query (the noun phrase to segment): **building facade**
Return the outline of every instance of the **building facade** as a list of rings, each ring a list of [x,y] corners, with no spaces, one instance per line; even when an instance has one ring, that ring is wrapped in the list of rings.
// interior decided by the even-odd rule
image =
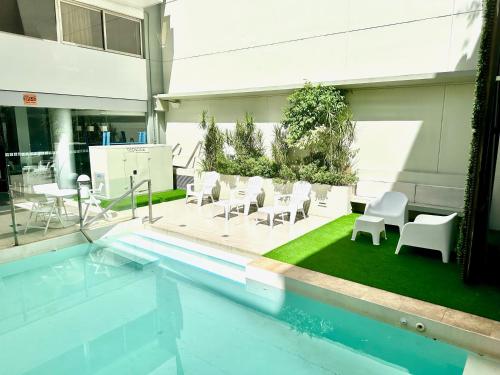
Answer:
[[[312,3],[301,0],[79,0],[0,0],[0,115],[0,190],[7,191],[9,175],[13,186],[55,180],[60,186],[71,186],[79,173],[89,173],[88,145],[103,144],[105,132],[111,144],[143,141],[141,134],[147,133],[147,143],[169,143],[174,149],[174,163],[181,174],[192,175],[200,149],[202,133],[198,125],[203,110],[207,110],[223,129],[231,128],[247,112],[253,115],[269,147],[274,125],[280,122],[288,94],[306,82],[330,84],[347,89],[356,125],[356,167],[361,183],[406,184],[421,186],[444,187],[440,194],[460,202],[467,170],[478,46],[482,22],[482,2],[478,0],[399,1],[395,0],[319,0]],[[492,210],[492,226],[500,230],[500,205],[497,198]],[[496,186],[496,198],[500,188],[500,181]]]
[[[160,26],[161,1],[53,0],[1,0],[0,25],[0,126],[0,144],[3,149],[0,158],[1,190],[6,191],[9,177],[13,186],[28,186],[35,183],[56,182],[62,187],[74,186],[76,176],[82,173],[90,174],[88,146],[103,144],[103,134],[109,133],[109,142],[122,143],[144,141],[144,134],[148,129],[149,141],[154,142],[153,112],[149,102],[155,88],[150,84],[154,72],[150,58],[161,46],[150,42],[158,39],[155,29]]]
[[[392,0],[316,1],[313,7],[310,2],[296,0],[258,1],[232,0],[203,1],[187,0],[166,1],[164,23],[164,70],[165,94],[159,96],[166,108],[166,142],[181,150],[173,163],[182,168],[192,168],[202,134],[198,126],[202,110],[208,110],[222,128],[229,128],[247,112],[251,113],[270,143],[272,136],[273,125],[280,122],[287,95],[305,82],[330,84],[347,89],[356,125],[357,168],[360,181],[369,186],[380,182],[390,184],[407,183],[425,195],[429,188],[445,202],[452,195],[455,202],[462,202],[468,163],[477,58],[482,22],[482,2],[477,0],[401,1]],[[500,229],[500,205],[492,215],[492,226]]]

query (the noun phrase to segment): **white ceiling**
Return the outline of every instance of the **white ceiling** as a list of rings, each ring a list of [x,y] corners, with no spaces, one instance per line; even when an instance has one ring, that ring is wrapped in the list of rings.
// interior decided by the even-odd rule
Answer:
[[[163,2],[163,0],[110,0],[113,2],[122,5],[137,8],[141,8],[141,9],[152,5],[159,4]]]

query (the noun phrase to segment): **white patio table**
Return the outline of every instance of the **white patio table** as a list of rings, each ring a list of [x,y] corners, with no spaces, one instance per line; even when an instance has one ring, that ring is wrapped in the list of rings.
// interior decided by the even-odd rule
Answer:
[[[62,218],[63,209],[67,220],[68,219],[68,215],[64,202],[64,198],[71,198],[78,194],[76,189],[67,188],[69,189],[49,189],[43,192],[48,197],[52,197],[57,199],[57,203],[59,214]]]

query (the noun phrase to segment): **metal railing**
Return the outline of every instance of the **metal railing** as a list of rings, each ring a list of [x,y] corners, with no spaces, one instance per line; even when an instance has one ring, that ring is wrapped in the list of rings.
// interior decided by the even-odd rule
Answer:
[[[131,200],[132,219],[136,219],[136,204],[135,193],[138,188],[147,183],[148,195],[148,219],[149,223],[153,223],[152,196],[152,187],[150,178],[143,180],[136,184],[134,184],[133,176],[130,176],[130,189],[117,198],[113,199],[111,203],[102,211],[92,218],[92,219],[85,223],[82,213],[81,183],[79,183],[77,187],[78,206],[79,212],[80,230],[90,243],[92,242],[91,238],[85,231],[86,228],[104,216],[119,202],[130,196]]]

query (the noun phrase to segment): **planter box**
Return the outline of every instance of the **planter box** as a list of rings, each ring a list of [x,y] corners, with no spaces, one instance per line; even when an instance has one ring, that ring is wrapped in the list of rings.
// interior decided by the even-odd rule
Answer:
[[[336,186],[320,184],[312,184],[311,201],[308,210],[308,214],[318,216],[327,217],[333,219],[351,213],[351,200],[354,194],[354,186]],[[261,206],[274,205],[274,196],[279,193],[284,194],[291,193],[292,189],[293,183],[279,184],[268,178],[264,178],[262,202],[259,202]],[[230,190],[237,188],[245,188],[249,177],[236,176],[234,175],[221,175],[219,189],[215,194],[217,199],[228,199],[230,196]],[[195,172],[195,184],[200,183],[201,172]]]

